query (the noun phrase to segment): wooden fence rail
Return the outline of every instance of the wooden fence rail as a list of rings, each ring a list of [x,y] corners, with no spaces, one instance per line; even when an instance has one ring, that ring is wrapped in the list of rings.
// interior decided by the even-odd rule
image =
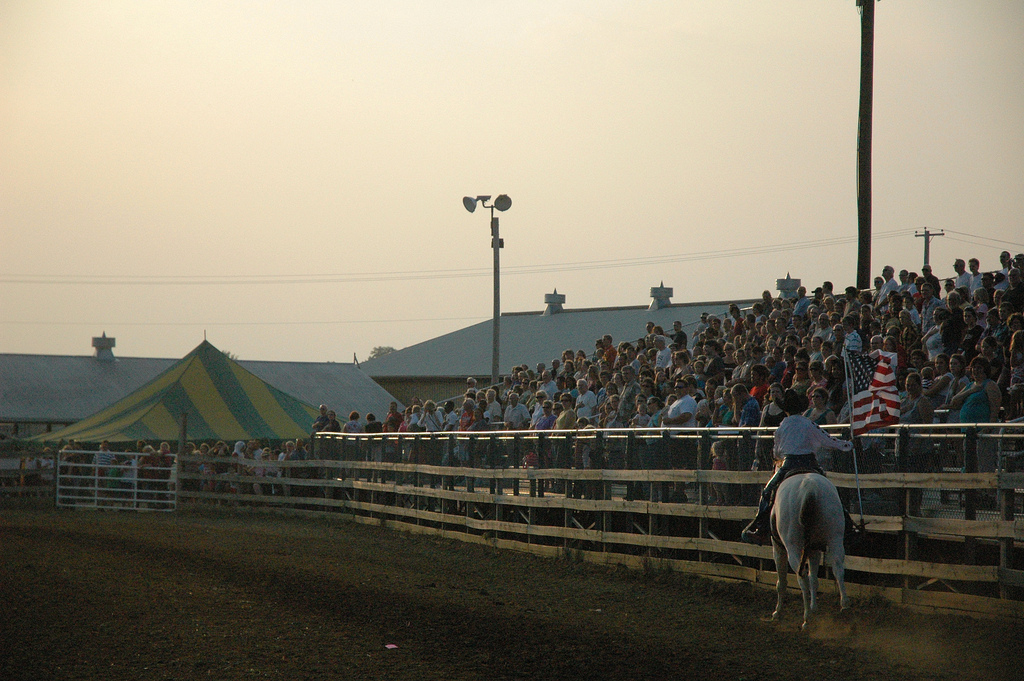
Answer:
[[[774,584],[772,549],[738,542],[739,531],[756,511],[750,504],[714,505],[709,503],[711,485],[730,485],[746,500],[753,499],[770,474],[754,471],[668,470],[599,470],[454,467],[403,463],[333,460],[265,462],[265,477],[230,472],[205,476],[194,472],[206,459],[179,457],[179,502],[251,506],[307,515],[348,514],[355,520],[549,556],[570,556],[598,563],[679,570],[713,577]],[[870,540],[847,556],[847,580],[853,595],[877,595],[914,607],[998,617],[1024,618],[1024,554],[1014,549],[1024,538],[1024,520],[1018,517],[1024,473],[882,473],[859,475],[861,488],[873,496],[872,512],[864,516]],[[855,475],[829,474],[843,494],[854,496]],[[961,517],[942,517],[943,510],[958,513]]]

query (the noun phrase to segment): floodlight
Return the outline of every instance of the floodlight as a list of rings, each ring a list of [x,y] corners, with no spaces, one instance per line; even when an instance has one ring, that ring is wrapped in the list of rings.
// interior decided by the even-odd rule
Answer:
[[[475,197],[463,197],[463,204],[467,211],[474,213],[478,203],[484,207],[490,209],[491,237],[491,244],[493,251],[494,281],[494,296],[492,330],[492,361],[491,384],[497,384],[499,372],[500,338],[500,275],[499,254],[504,242],[499,235],[499,219],[493,211],[497,210],[503,212],[508,210],[512,206],[512,201],[508,195],[503,194],[496,197],[492,204],[488,204],[492,197],[488,195],[479,195]]]

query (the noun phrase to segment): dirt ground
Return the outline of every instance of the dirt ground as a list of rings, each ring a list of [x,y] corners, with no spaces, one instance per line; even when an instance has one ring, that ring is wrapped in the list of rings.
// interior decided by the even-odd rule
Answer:
[[[662,572],[638,572],[553,560],[345,522],[189,511],[171,515],[0,508],[0,679],[489,679],[820,679],[1023,679],[1024,628],[1021,624],[915,614],[878,602],[855,602],[855,609],[839,615],[834,598],[827,595],[811,632],[800,632],[800,595],[793,593],[782,622],[768,622],[775,592]]]

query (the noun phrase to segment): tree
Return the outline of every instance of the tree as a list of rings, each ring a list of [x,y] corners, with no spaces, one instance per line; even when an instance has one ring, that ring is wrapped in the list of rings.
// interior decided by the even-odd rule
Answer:
[[[370,360],[384,356],[393,352],[396,350],[394,347],[388,346],[375,346],[371,351],[368,358]]]

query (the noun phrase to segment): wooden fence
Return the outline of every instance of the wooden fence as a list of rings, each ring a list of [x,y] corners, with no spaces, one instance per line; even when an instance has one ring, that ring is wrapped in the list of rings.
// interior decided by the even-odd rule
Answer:
[[[195,472],[202,462],[211,471],[210,459],[179,458],[179,502],[259,507],[315,516],[343,513],[359,521],[548,556],[645,569],[667,569],[773,586],[776,579],[771,547],[751,546],[738,541],[740,530],[754,515],[757,494],[770,472],[689,469],[641,470],[459,466],[377,461],[372,448],[351,448],[342,460],[259,462],[266,472],[264,477],[236,473],[237,459],[215,460],[225,472],[207,476]],[[1022,503],[1024,475],[1001,467],[997,472],[897,471],[829,474],[852,510],[856,511],[858,476],[870,539],[847,556],[847,581],[852,596],[880,596],[903,605],[940,611],[1009,618],[1024,617],[1024,554],[1015,548],[1024,538]],[[822,590],[833,589],[833,582],[825,581]],[[964,455],[970,464],[971,445]]]
[[[0,461],[0,498],[29,497],[54,497],[54,491],[53,458],[23,457],[2,457]]]

